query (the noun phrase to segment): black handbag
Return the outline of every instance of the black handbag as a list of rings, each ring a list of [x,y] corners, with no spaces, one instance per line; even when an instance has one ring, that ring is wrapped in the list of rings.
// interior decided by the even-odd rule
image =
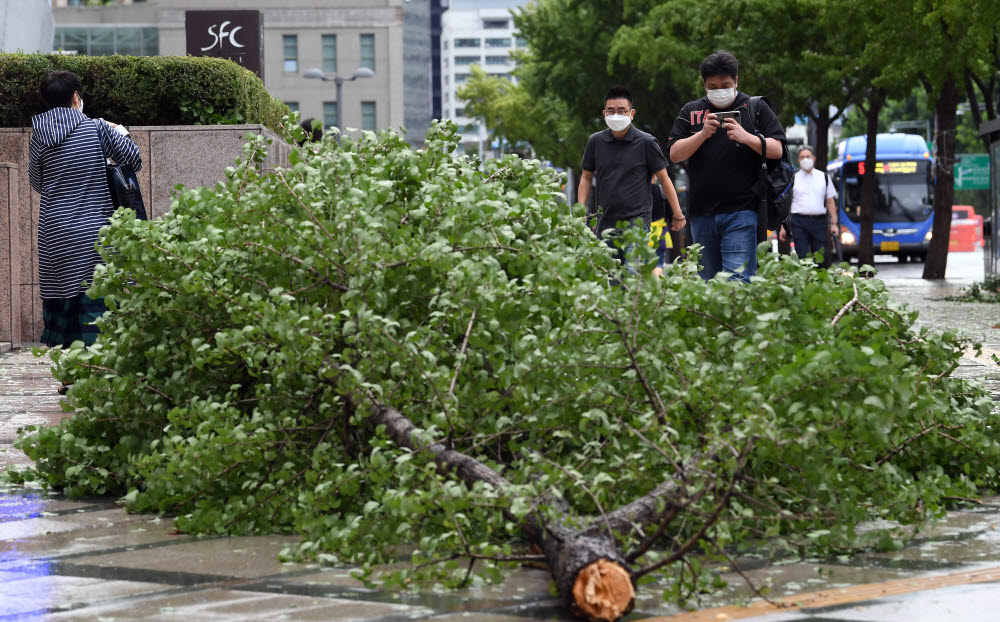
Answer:
[[[118,207],[126,207],[134,211],[138,220],[148,220],[136,173],[130,164],[112,164],[108,162],[107,151],[104,144],[105,138],[104,126],[95,118],[94,123],[98,130],[102,153],[104,157],[108,187],[111,195],[113,206]]]

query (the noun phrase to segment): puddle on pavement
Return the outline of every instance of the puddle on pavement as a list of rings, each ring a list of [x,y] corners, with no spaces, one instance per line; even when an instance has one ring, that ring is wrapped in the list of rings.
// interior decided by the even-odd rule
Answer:
[[[65,589],[83,599],[93,592],[120,599],[125,593],[144,598],[179,595],[193,603],[221,591],[309,599],[401,606],[407,611],[389,616],[395,619],[434,616],[482,619],[568,619],[559,602],[549,594],[550,577],[546,571],[524,567],[512,573],[505,583],[454,591],[427,589],[414,593],[365,589],[346,569],[277,562],[276,552],[288,537],[216,538],[204,540],[173,534],[168,519],[126,514],[110,499],[68,500],[52,493],[0,486],[0,594],[19,594],[0,611],[0,622],[37,619],[37,614],[64,606]],[[773,564],[747,557],[740,562],[741,569],[757,586],[771,586],[770,597],[852,586],[1000,564],[1000,497],[991,497],[984,505],[950,513],[944,519],[921,532],[912,544],[900,551],[867,553],[845,560],[818,560]],[[632,619],[680,613],[684,610],[662,599],[666,581],[641,585]],[[730,570],[719,574],[728,585],[699,603],[703,607],[745,604],[755,597],[742,578]],[[97,606],[92,596],[73,608]],[[26,617],[18,617],[13,602],[21,602]],[[26,528],[23,536],[14,535],[13,527]],[[68,530],[62,533],[52,527],[58,523]]]

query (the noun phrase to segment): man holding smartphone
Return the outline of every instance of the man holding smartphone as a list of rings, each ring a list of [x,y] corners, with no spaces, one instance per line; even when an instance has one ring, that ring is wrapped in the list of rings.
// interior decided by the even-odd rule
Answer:
[[[765,137],[767,159],[780,159],[785,138],[783,128],[772,110],[762,101],[757,120],[749,119],[749,96],[738,91],[738,61],[731,53],[719,51],[708,56],[701,65],[700,70],[707,96],[685,104],[674,124],[668,140],[670,160],[679,163],[686,160],[689,179],[689,208],[693,241],[703,246],[700,275],[707,281],[721,271],[732,273],[732,278],[748,281],[756,272],[758,182],[761,168],[761,143],[756,133]]]

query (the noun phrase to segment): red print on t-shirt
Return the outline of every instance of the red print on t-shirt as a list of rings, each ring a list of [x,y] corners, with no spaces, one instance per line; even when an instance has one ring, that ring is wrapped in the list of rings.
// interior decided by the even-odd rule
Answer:
[[[695,110],[691,111],[690,115],[690,123],[693,125],[702,123],[704,118],[706,118],[709,112],[706,108],[706,110]]]

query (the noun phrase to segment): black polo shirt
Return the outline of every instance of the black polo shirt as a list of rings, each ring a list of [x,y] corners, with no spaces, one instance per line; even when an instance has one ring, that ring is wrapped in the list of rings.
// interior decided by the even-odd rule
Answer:
[[[689,206],[691,216],[709,216],[745,210],[756,210],[757,204],[756,184],[758,183],[761,163],[759,155],[747,146],[731,140],[721,127],[714,135],[704,142],[688,160],[689,188]],[[678,140],[692,136],[703,128],[705,118],[709,112],[716,113],[724,110],[714,107],[705,97],[685,105],[676,119],[668,139],[668,149]],[[765,103],[761,102],[757,127],[763,136],[785,141],[784,131],[775,114]],[[737,99],[725,110],[740,110],[742,127],[752,134],[753,126],[749,119],[749,96],[737,91]]]
[[[625,135],[617,140],[609,128],[591,135],[584,153],[581,166],[583,170],[593,173],[596,180],[596,201],[599,213],[597,233],[616,226],[619,221],[629,222],[640,217],[647,226],[651,223],[652,200],[650,183],[653,174],[666,168],[667,161],[654,137],[630,125]]]

